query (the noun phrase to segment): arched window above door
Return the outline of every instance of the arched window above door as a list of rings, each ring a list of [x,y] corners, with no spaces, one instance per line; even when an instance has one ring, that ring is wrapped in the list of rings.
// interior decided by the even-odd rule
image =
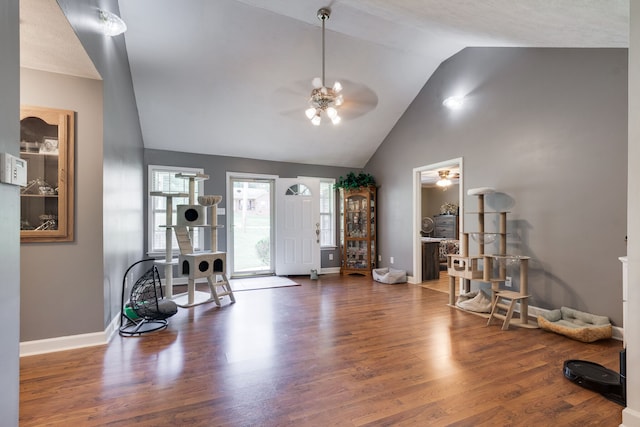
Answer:
[[[302,196],[311,196],[312,194],[311,190],[305,185],[303,184],[294,184],[287,188],[285,195],[291,195],[295,196],[299,195]]]

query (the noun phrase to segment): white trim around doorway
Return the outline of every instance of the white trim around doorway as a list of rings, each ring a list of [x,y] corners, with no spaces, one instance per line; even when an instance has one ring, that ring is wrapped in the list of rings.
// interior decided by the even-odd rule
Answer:
[[[463,162],[463,158],[459,157],[441,162],[419,167],[413,169],[413,265],[413,276],[409,278],[409,282],[416,284],[422,282],[421,242],[420,235],[422,215],[421,209],[422,203],[421,176],[421,172],[459,165],[460,170],[459,187],[459,234],[464,228],[464,211],[463,207],[464,201]]]
[[[231,182],[232,179],[246,179],[269,180],[273,180],[275,189],[275,182],[279,177],[278,175],[235,172],[226,171],[225,196],[226,206],[225,215],[226,233],[227,247],[226,245],[227,263],[228,266],[234,266],[233,253],[233,246],[232,229],[233,225],[228,221],[231,216],[230,211],[234,208],[233,203],[233,190]],[[272,235],[271,242],[271,254],[275,253],[274,248],[274,240]],[[234,273],[233,271],[228,271],[228,276],[232,277]],[[271,230],[273,234],[275,230]]]

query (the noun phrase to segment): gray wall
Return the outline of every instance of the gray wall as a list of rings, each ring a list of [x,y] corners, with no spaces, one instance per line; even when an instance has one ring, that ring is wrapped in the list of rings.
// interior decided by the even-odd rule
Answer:
[[[627,158],[627,49],[563,49],[467,48],[441,64],[364,169],[382,184],[379,190],[379,244],[384,261],[394,255],[397,268],[412,270],[412,169],[458,157],[464,157],[464,189],[485,186],[495,187],[500,193],[487,199],[490,208],[509,209],[508,233],[508,252],[532,257],[529,288],[534,306],[553,308],[564,305],[609,316],[616,325],[621,325],[621,268],[617,258],[625,254]],[[464,108],[457,111],[446,110],[441,101],[462,88],[468,95]],[[476,198],[465,197],[466,210],[475,210]],[[465,223],[468,232],[478,225],[468,217]]]
[[[19,346],[20,264],[19,219],[20,210],[19,199],[19,187],[0,183],[0,271],[2,294],[0,301],[0,343],[0,385],[0,412],[3,426],[18,426],[19,378]],[[8,0],[0,2],[0,66],[0,152],[9,153],[19,157],[19,82],[19,0]]]
[[[423,216],[430,216],[439,215],[441,206],[446,203],[453,203],[459,206],[459,184],[453,184],[444,191],[438,187],[423,187],[421,199],[422,205],[421,211]]]
[[[209,175],[210,179],[204,182],[204,194],[214,194],[223,195],[224,199],[221,206],[226,205],[226,172],[238,172],[258,174],[277,175],[284,178],[302,176],[308,176],[330,178],[337,178],[343,176],[352,171],[359,173],[359,169],[269,161],[231,157],[206,155],[170,151],[146,149],[144,157],[145,171],[148,165],[160,165],[184,167],[204,168],[204,172]],[[340,267],[339,247],[335,251],[322,250],[321,268]],[[219,250],[226,250],[226,232],[219,233]],[[146,218],[145,219],[145,248],[147,247]],[[329,253],[335,254],[332,261],[328,260]],[[145,193],[147,190],[147,184],[145,178]],[[145,210],[147,206],[147,201],[145,197]]]
[[[110,38],[96,32],[94,25],[86,25],[86,22],[95,22],[98,8],[104,8],[119,14],[118,0],[58,0],[59,4],[76,33],[80,41],[103,79],[104,97],[102,189],[103,207],[102,213],[103,223],[103,326],[107,325],[120,311],[122,276],[129,265],[143,257],[143,148],[143,143],[125,43],[123,36]],[[98,262],[95,268],[101,268]]]
[[[20,104],[65,109],[75,111],[75,237],[73,242],[55,243],[22,243],[21,251],[21,342],[46,338],[94,332],[104,330],[103,315],[104,307],[102,285],[103,270],[102,261],[102,126],[102,85],[101,81],[21,68]]]

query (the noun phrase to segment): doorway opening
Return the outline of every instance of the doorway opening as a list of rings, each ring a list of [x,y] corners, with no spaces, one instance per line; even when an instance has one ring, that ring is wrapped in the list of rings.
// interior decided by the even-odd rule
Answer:
[[[234,174],[228,176],[228,199],[229,215],[228,224],[230,224],[228,235],[229,248],[228,253],[229,258],[228,263],[231,272],[230,277],[243,277],[265,275],[271,275],[275,274],[274,251],[274,223],[275,219],[273,199],[274,195],[275,177],[262,175]]]
[[[458,240],[464,224],[463,160],[462,157],[424,166],[413,169],[413,276],[411,283],[421,283],[423,275],[422,254],[422,238],[439,236],[435,231],[423,231],[423,218],[431,218],[442,213],[441,209],[446,204],[457,204],[457,212],[446,211],[455,215],[455,223],[453,239]],[[450,186],[438,187],[437,182],[441,177],[441,171],[458,172]],[[446,197],[441,197],[444,192],[448,193]]]

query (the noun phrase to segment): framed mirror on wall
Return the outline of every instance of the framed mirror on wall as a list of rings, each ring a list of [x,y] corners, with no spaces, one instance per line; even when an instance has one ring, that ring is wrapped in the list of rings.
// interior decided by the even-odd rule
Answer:
[[[31,106],[20,106],[20,157],[27,162],[27,185],[21,188],[21,218],[20,222],[21,242],[62,242],[74,240],[74,125],[75,114],[73,111]]]

